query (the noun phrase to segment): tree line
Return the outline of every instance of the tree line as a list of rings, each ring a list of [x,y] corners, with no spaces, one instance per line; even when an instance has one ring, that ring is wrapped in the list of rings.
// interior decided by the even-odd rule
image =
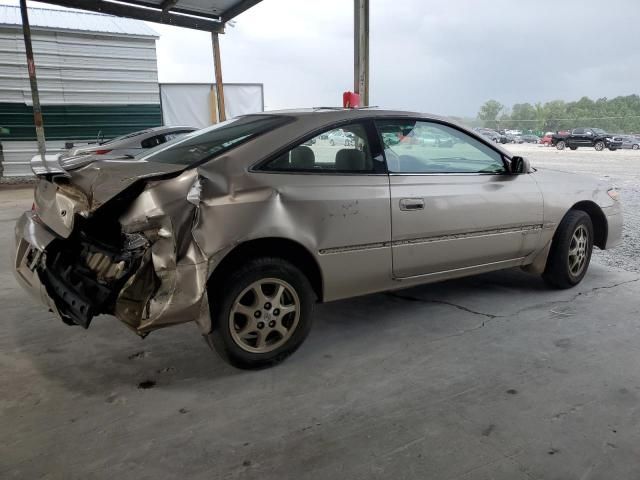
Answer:
[[[635,95],[619,96],[612,99],[602,98],[595,100],[583,96],[579,101],[566,102],[562,100],[555,100],[544,103],[539,102],[534,104],[526,103],[515,104],[509,109],[496,100],[489,100],[482,105],[476,118],[486,127],[496,129],[516,129],[527,131],[542,132],[564,130],[580,127],[600,128],[612,133],[640,133],[640,95]]]

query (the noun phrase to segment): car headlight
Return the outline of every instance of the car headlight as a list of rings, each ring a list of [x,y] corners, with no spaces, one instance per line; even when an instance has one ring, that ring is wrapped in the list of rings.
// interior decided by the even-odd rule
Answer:
[[[612,137],[605,137],[606,142],[607,141],[611,141],[612,139]]]
[[[607,190],[607,191],[608,196],[613,200],[618,202],[620,193],[616,187],[612,187]]]

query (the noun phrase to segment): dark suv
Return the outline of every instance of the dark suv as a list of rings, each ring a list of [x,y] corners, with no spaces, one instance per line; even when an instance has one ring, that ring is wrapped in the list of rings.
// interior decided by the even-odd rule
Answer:
[[[614,139],[612,135],[601,129],[595,128],[575,128],[568,135],[560,134],[553,135],[551,141],[551,145],[555,146],[559,150],[563,150],[566,146],[575,151],[578,147],[592,147],[601,152],[605,147],[612,151],[622,147],[622,142],[618,139]]]

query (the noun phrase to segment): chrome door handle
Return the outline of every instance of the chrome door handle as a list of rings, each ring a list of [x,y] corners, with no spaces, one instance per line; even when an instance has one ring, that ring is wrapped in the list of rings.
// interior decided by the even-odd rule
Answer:
[[[424,198],[404,198],[399,201],[400,210],[407,211],[421,210],[424,209]]]

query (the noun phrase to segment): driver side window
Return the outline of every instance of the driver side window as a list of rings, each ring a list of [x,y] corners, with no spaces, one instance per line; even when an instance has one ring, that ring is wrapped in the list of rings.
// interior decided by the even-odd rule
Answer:
[[[486,174],[498,174],[507,172],[501,154],[482,142],[454,128],[434,122],[414,120],[378,120],[376,125],[383,143],[388,170],[392,173],[422,173],[445,174],[473,173]]]
[[[365,173],[373,171],[373,161],[365,127],[360,123],[342,126],[322,133],[304,142],[271,161],[263,168],[269,171],[323,173]]]

